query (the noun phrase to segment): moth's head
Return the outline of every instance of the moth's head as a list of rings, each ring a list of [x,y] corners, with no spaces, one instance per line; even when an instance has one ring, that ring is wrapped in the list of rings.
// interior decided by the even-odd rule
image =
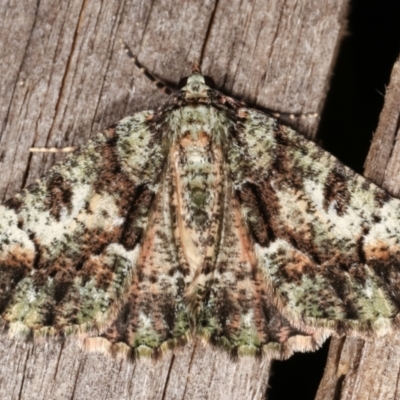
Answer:
[[[208,93],[210,89],[210,79],[202,75],[199,63],[197,61],[193,63],[192,70],[192,74],[187,77],[182,79],[180,83],[181,90],[185,92],[186,99],[204,98],[208,98]]]

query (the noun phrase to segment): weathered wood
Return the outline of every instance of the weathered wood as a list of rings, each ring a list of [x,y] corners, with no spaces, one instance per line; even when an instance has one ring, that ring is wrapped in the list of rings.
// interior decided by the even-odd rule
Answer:
[[[396,61],[392,71],[390,83],[386,93],[384,106],[380,116],[378,127],[373,139],[371,146],[365,165],[365,170],[364,175],[385,189],[394,196],[400,197],[400,144],[398,139],[399,131],[400,107],[400,61]]]
[[[122,49],[118,39],[125,41],[143,65],[161,79],[176,83],[189,72],[191,63],[197,58],[201,59],[204,73],[211,76],[223,91],[256,105],[286,112],[319,112],[322,108],[328,87],[329,77],[343,29],[347,0],[326,0],[323,5],[317,0],[289,0],[284,3],[278,0],[220,0],[192,1],[188,0],[122,1],[67,0],[60,2],[48,0],[36,1],[0,0],[0,49],[2,55],[0,97],[0,191],[3,201],[40,177],[56,161],[62,159],[63,155],[29,154],[29,147],[80,145],[101,129],[136,111],[155,107],[167,98],[138,71]],[[264,397],[268,380],[269,362],[245,358],[235,363],[224,354],[198,343],[167,355],[156,363],[144,360],[134,364],[119,360],[112,360],[100,354],[85,354],[74,341],[22,344],[2,337],[0,344],[0,399],[70,399],[129,399],[259,399]],[[313,138],[318,122],[316,118],[298,124],[299,130]]]
[[[368,342],[353,338],[337,339],[332,339],[328,361],[316,400],[358,400],[377,399],[394,400],[400,398],[400,389],[397,384],[400,370],[400,333],[395,334]],[[400,147],[398,138],[400,133],[398,121],[400,117],[400,60],[394,66],[389,87],[386,93],[384,107],[381,114],[377,130],[374,136],[365,166],[365,176],[378,184],[397,197],[400,195]]]

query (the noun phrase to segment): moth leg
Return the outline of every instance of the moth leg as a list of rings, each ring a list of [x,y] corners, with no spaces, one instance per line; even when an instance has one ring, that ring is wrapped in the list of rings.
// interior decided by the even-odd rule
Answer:
[[[78,147],[70,146],[68,147],[64,147],[60,148],[52,147],[46,148],[48,147],[33,147],[29,148],[29,152],[34,153],[67,153],[75,151],[77,148]]]

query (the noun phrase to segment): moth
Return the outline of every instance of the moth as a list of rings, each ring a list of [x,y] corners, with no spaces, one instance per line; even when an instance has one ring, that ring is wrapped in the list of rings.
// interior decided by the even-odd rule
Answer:
[[[314,351],[331,335],[357,334],[365,337],[389,333],[398,321],[400,302],[400,201],[341,164],[338,160],[268,114],[256,110],[209,87],[196,64],[182,88],[171,95],[166,103],[158,109],[136,113],[104,131],[50,170],[43,179],[0,206],[0,322],[3,330],[17,337],[61,337],[72,334],[86,335],[88,346],[133,358],[140,356],[157,356],[196,337],[223,348],[234,356],[263,355],[273,358],[286,358],[296,351]]]

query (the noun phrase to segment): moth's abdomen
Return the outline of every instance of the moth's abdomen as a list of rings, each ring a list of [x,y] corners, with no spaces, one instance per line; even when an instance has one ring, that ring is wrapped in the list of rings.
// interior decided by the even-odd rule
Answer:
[[[202,269],[207,268],[205,264],[215,257],[214,245],[219,241],[217,236],[223,191],[222,183],[224,174],[221,148],[213,140],[209,132],[200,126],[199,128],[186,131],[171,148],[171,159],[172,189],[173,193],[172,198],[174,206],[175,236],[184,258],[183,262],[188,264],[191,278],[195,273],[199,274]]]

